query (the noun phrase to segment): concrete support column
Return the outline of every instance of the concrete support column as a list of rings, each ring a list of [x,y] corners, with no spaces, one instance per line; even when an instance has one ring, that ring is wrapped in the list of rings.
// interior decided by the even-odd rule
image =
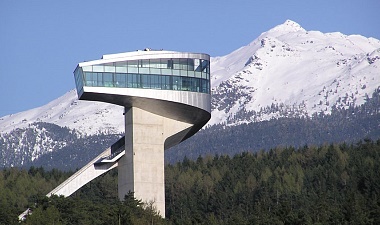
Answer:
[[[165,196],[164,173],[164,143],[167,138],[183,130],[188,128],[193,125],[160,116],[135,107],[125,108],[125,155],[119,160],[118,171],[118,196],[123,201],[125,196],[129,191],[134,192],[135,198],[140,199],[144,202],[149,202],[153,201],[156,208],[162,217],[165,217]]]

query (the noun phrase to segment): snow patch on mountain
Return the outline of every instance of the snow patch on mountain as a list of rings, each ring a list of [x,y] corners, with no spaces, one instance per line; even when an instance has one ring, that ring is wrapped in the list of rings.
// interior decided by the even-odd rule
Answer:
[[[75,130],[82,135],[92,135],[100,133],[111,134],[124,132],[124,125],[123,107],[111,104],[99,102],[79,101],[75,90],[71,90],[62,96],[41,107],[10,115],[0,118],[0,134],[9,132],[17,128],[25,128],[36,122],[52,123],[57,125]]]

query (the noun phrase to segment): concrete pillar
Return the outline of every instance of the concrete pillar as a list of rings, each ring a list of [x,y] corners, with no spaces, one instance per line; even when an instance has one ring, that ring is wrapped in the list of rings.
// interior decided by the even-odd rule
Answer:
[[[119,160],[118,169],[118,196],[123,201],[125,196],[129,191],[134,192],[135,198],[142,200],[144,202],[149,202],[154,201],[156,209],[162,217],[165,217],[165,196],[164,173],[164,143],[167,138],[183,130],[188,128],[193,125],[160,116],[135,107],[125,108],[125,155]]]

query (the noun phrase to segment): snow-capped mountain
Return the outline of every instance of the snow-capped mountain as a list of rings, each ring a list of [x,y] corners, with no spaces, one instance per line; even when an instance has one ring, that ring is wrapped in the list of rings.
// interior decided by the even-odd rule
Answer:
[[[287,20],[286,22],[262,34],[248,45],[241,48],[225,56],[212,58],[211,64],[212,72],[213,112],[210,124],[215,124],[223,122],[230,124],[265,120],[291,113],[295,116],[306,116],[320,112],[327,113],[331,112],[332,107],[346,107],[351,104],[360,105],[380,86],[380,41],[373,38],[368,38],[358,35],[352,35],[348,36],[340,33],[322,33],[318,31],[307,31],[293,21]],[[268,113],[265,108],[273,104],[282,108],[283,113],[273,112]]]
[[[322,33],[318,31],[307,31],[295,22],[288,20],[283,24],[279,25],[261,35],[250,43],[225,56],[211,58],[212,112],[212,117],[208,125],[220,124],[233,125],[268,120],[272,118],[287,117],[308,117],[315,113],[329,114],[333,108],[346,108],[351,105],[362,105],[380,86],[380,41],[373,38],[368,38],[358,35],[346,35],[339,33]],[[0,164],[3,158],[3,165],[11,165],[30,160],[36,159],[45,154],[62,148],[79,138],[94,135],[120,134],[124,132],[124,126],[123,107],[99,102],[79,101],[75,90],[71,90],[61,97],[41,107],[0,118]],[[66,134],[53,138],[58,128]],[[5,159],[5,155],[14,155],[14,160]]]

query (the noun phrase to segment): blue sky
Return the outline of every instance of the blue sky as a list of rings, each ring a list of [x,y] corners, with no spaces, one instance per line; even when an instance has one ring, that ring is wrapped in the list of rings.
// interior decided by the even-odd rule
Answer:
[[[61,96],[75,87],[72,71],[79,62],[99,59],[104,54],[126,52],[146,48],[209,53],[212,57],[225,55],[251,42],[263,32],[290,19],[298,23],[307,30],[318,30],[324,32],[340,32],[348,35],[357,34],[380,39],[380,0],[326,0],[312,1],[298,0],[258,1],[252,0],[248,1],[180,0],[119,1],[75,0],[59,1],[45,0],[26,1],[0,0],[0,117],[41,106]]]

